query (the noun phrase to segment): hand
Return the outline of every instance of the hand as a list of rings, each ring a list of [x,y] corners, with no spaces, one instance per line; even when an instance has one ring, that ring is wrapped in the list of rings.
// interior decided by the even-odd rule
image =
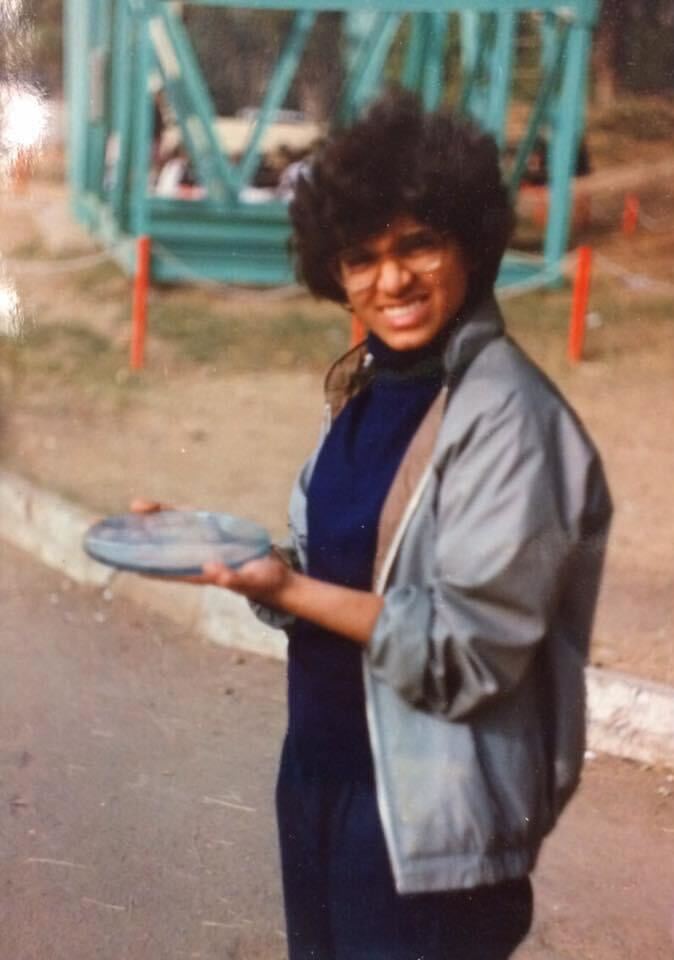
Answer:
[[[302,618],[364,646],[368,643],[383,606],[383,598],[368,591],[357,590],[317,580],[294,570],[274,550],[266,556],[250,562],[235,570],[218,563],[204,565],[202,575],[194,582],[207,583],[231,590],[268,607]]]
[[[240,594],[252,600],[274,606],[293,576],[293,570],[273,551],[266,556],[249,562],[235,570],[219,563],[204,564],[202,576],[195,581],[221,587]]]

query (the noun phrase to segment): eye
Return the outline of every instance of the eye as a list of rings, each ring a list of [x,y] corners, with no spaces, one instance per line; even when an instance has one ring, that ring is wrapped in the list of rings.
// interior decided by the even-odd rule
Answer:
[[[398,252],[402,255],[414,255],[420,253],[433,252],[439,250],[443,245],[442,238],[432,231],[420,231],[401,238],[398,244]]]
[[[358,247],[349,249],[342,252],[339,257],[341,263],[347,270],[354,270],[365,269],[373,265],[376,261],[375,255],[366,249]]]

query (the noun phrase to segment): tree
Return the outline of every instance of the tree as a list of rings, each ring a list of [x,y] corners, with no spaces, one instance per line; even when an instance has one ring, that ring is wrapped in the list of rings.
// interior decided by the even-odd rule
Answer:
[[[638,92],[674,92],[674,0],[603,0],[594,46],[593,61],[595,77],[595,95],[599,103],[606,105],[614,100],[619,90]]]
[[[240,8],[232,9],[194,6],[185,8],[185,22],[217,110],[221,115],[233,115],[239,108],[260,105],[273,68],[279,56],[293,16],[287,11],[269,11]],[[311,33],[285,106],[302,110],[314,120],[326,119],[332,112],[340,89],[342,74],[340,49],[341,33],[341,15],[324,12],[318,16]]]
[[[26,0],[22,2],[7,0],[0,4],[0,79],[33,82],[49,91],[59,92],[62,87],[62,0]]]
[[[34,69],[39,79],[48,91],[55,93],[61,92],[63,84],[63,0],[32,0],[28,6],[32,16],[32,33],[31,50]]]

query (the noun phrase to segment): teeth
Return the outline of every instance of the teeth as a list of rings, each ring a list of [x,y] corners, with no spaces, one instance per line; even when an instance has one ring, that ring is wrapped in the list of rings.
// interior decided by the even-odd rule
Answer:
[[[388,316],[394,318],[403,316],[413,311],[421,304],[422,300],[416,300],[401,306],[389,307],[384,308],[383,312]]]

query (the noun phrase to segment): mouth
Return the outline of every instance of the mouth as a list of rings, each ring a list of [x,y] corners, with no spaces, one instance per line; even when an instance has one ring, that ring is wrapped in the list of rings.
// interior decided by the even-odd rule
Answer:
[[[384,316],[391,327],[397,329],[404,329],[410,327],[414,327],[422,321],[426,311],[427,302],[427,298],[421,297],[417,297],[402,303],[380,307],[380,313]]]

